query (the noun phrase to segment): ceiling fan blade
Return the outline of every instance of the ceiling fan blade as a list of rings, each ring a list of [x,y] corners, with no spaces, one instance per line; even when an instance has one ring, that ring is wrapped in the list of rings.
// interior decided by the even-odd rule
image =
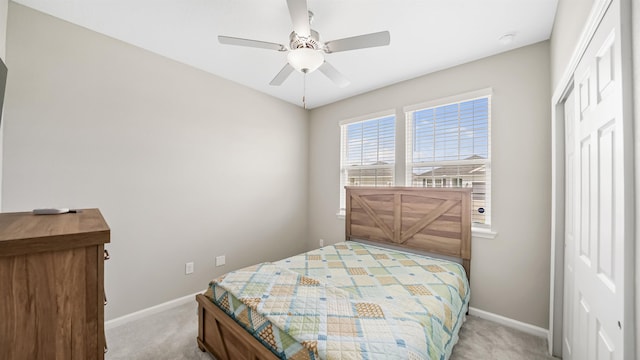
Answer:
[[[294,68],[288,63],[286,63],[282,69],[280,71],[269,84],[273,86],[278,86],[282,84],[289,76],[294,70]]]
[[[386,30],[381,32],[373,33],[335,40],[331,41],[325,42],[325,52],[330,53],[372,47],[385,46],[390,44],[390,33]]]
[[[319,72],[320,71],[331,80],[338,86],[342,88],[348,86],[351,82],[348,80],[332,66],[332,65],[325,61],[319,68]]]
[[[280,44],[255,40],[240,38],[224,36],[218,36],[218,40],[221,44],[242,46],[267,49],[279,51],[287,51],[286,47]]]
[[[287,3],[292,21],[293,29],[299,36],[304,37],[310,37],[310,27],[308,9],[306,0],[287,0]]]

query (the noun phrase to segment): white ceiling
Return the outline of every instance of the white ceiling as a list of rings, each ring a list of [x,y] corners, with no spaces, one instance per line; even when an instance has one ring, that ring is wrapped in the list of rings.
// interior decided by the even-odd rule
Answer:
[[[349,86],[340,89],[318,71],[308,74],[306,81],[307,108],[313,108],[415,77],[548,39],[551,32],[558,0],[308,0],[308,9],[315,13],[312,28],[320,33],[321,42],[385,30],[391,32],[391,45],[384,47],[354,50],[326,55],[325,59],[352,82]],[[268,85],[286,62],[286,53],[269,50],[218,44],[217,35],[224,35],[287,44],[292,27],[286,0],[12,0],[18,3],[148,50],[301,106],[304,86],[302,73],[295,72],[279,87]],[[498,38],[510,33],[516,35],[510,44],[502,44]]]

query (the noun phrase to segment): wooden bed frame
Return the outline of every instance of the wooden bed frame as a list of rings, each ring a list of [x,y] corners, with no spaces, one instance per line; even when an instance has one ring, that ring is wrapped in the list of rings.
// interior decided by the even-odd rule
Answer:
[[[461,259],[468,278],[470,276],[471,244],[471,190],[466,188],[427,188],[393,187],[378,188],[366,187],[346,187],[346,216],[345,227],[347,240],[359,239],[427,252]],[[198,304],[199,328],[197,342],[200,350],[209,352],[218,360],[279,360],[274,354],[204,295],[200,294],[196,296]]]

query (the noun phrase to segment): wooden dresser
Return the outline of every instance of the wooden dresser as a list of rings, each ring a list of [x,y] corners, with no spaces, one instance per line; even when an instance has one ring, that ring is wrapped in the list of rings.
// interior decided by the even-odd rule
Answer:
[[[53,215],[34,215],[30,212],[22,213],[0,213],[0,359],[21,360],[51,359],[62,360],[91,360],[104,358],[104,294],[103,290],[104,244],[110,242],[110,230],[98,209],[84,209],[76,213]]]

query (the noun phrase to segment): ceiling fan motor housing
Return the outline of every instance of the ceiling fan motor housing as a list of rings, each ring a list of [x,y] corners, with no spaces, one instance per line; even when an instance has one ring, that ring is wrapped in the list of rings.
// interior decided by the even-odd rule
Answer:
[[[302,37],[298,35],[295,31],[290,33],[290,48],[291,50],[303,48],[318,50],[322,48],[322,46],[319,40],[319,33],[311,28],[309,37]]]

